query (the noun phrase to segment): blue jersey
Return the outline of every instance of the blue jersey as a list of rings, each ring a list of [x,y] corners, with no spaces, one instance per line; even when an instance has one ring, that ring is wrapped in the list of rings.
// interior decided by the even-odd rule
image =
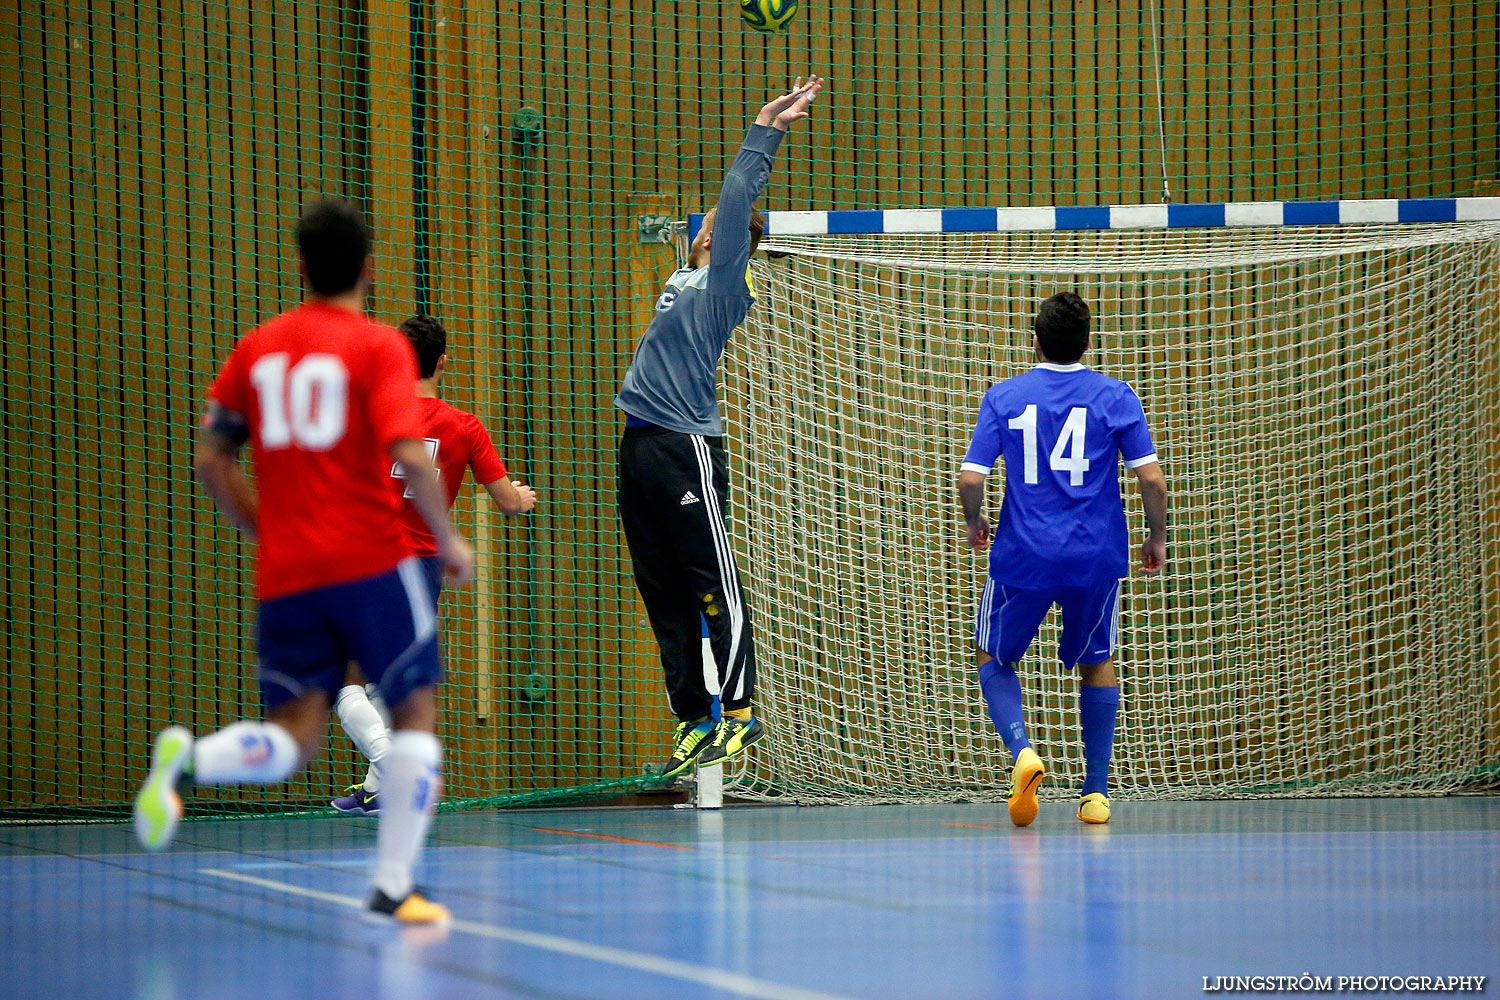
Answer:
[[[987,475],[1003,453],[1007,485],[990,555],[990,575],[1000,584],[1027,589],[1089,586],[1128,575],[1129,543],[1119,485],[1119,456],[1132,469],[1157,460],[1142,406],[1131,386],[1080,365],[1045,364],[993,386],[985,393],[973,438],[962,468]]]

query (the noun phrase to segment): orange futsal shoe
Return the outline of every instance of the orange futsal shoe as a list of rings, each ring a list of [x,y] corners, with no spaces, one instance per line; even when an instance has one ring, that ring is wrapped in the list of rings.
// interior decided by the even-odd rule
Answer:
[[[446,907],[425,898],[420,891],[414,890],[399,900],[393,899],[377,888],[373,892],[366,908],[369,913],[378,916],[388,916],[400,924],[413,925],[447,924],[451,921],[451,913]]]
[[[1108,797],[1100,793],[1091,793],[1081,797],[1077,815],[1080,821],[1091,824],[1103,824],[1109,822],[1111,813]]]
[[[1045,776],[1045,767],[1034,750],[1028,746],[1020,752],[1013,767],[1011,793],[1008,800],[1009,817],[1016,826],[1023,827],[1032,823],[1037,816],[1039,807],[1037,792]]]

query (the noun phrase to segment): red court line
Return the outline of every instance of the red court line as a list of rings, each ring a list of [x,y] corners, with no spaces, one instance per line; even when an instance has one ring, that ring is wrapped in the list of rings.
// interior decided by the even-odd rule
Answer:
[[[997,830],[1002,829],[997,827],[958,823],[950,823],[943,824],[952,827],[959,827],[972,829],[991,830]]]
[[[694,849],[689,845],[682,845],[648,841],[591,833],[543,828],[530,828],[535,832],[542,832],[565,835],[609,840],[617,842],[660,847],[672,849],[685,850]]]

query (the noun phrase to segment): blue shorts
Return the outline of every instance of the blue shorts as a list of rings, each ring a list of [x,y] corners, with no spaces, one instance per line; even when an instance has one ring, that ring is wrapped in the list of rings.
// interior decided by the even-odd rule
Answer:
[[[434,595],[418,558],[407,558],[391,571],[352,582],[289,595],[261,604],[257,630],[260,659],[260,682],[263,704],[268,712],[312,690],[324,690],[332,701],[344,683],[348,662],[357,661],[366,679],[378,685],[385,703],[393,708],[401,704],[414,690],[438,684],[442,678]]]
[[[1067,670],[1079,663],[1091,664],[1101,662],[1113,655],[1118,629],[1120,582],[1116,580],[1089,587],[1030,590],[1006,586],[988,577],[981,599],[976,624],[976,644],[998,661],[1015,664],[1021,660],[1034,639],[1041,624],[1054,604],[1061,606],[1063,628],[1057,656]]]
[[[443,589],[444,575],[444,565],[441,557],[434,555],[418,557],[424,575],[435,604],[439,598]]]

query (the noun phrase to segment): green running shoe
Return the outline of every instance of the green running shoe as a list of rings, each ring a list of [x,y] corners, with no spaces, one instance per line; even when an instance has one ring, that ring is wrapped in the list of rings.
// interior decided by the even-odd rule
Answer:
[[[139,841],[147,851],[160,851],[170,845],[183,812],[183,807],[178,788],[191,757],[194,736],[186,729],[179,726],[165,728],[158,736],[153,749],[151,770],[134,803],[134,824]]]
[[[707,747],[714,732],[714,723],[712,719],[699,722],[680,721],[675,727],[673,736],[674,746],[671,756],[663,766],[662,777],[674,777],[683,773],[692,765],[699,754]]]
[[[727,758],[736,755],[766,735],[766,729],[757,719],[741,720],[726,716],[715,728],[710,745],[697,756],[696,764],[701,768],[720,763]]]

